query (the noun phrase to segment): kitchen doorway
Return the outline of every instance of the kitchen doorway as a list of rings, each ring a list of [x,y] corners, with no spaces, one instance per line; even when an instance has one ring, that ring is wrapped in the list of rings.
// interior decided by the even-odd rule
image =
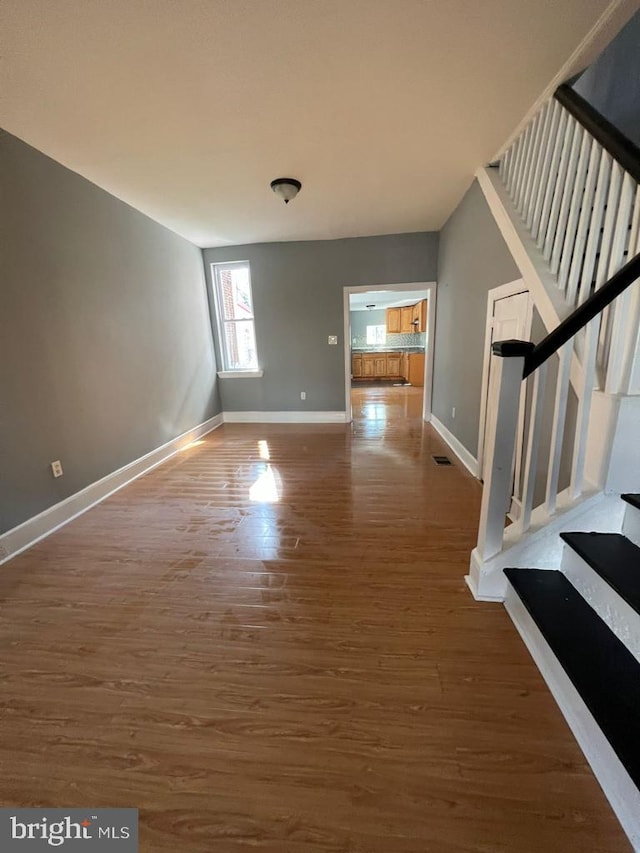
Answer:
[[[358,419],[394,420],[400,418],[430,419],[433,355],[433,333],[435,322],[435,282],[344,288],[345,364],[345,388],[347,421]]]

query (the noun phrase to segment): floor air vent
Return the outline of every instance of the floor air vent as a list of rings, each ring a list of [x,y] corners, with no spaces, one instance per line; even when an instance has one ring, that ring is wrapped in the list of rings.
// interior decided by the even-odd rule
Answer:
[[[442,455],[433,455],[432,457],[435,463],[442,466],[448,466],[453,465],[449,457]]]

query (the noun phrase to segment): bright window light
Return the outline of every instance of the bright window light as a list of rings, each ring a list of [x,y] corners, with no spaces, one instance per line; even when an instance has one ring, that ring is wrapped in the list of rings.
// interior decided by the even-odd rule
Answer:
[[[258,370],[259,366],[255,335],[250,270],[248,262],[233,262],[224,264],[212,264],[216,310],[224,371]]]
[[[386,327],[383,323],[382,325],[366,325],[366,339],[368,345],[375,345],[384,344],[386,341]]]
[[[271,465],[267,465],[265,470],[260,474],[249,490],[249,497],[251,501],[259,503],[274,503],[279,501],[280,497],[280,491],[278,485],[280,479],[274,470]]]

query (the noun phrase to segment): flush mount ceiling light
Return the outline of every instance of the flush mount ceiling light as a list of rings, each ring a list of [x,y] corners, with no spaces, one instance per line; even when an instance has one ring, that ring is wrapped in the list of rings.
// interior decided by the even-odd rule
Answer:
[[[301,188],[301,182],[296,179],[290,178],[279,178],[271,181],[270,186],[274,193],[280,197],[287,204],[297,195]]]

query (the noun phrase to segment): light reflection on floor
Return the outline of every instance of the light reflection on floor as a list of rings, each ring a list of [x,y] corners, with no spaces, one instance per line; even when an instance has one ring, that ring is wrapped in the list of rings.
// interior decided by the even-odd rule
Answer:
[[[351,393],[352,415],[355,429],[360,434],[373,436],[383,433],[388,422],[401,421],[406,425],[407,421],[413,421],[418,425],[422,424],[423,388],[412,386],[389,386],[361,384],[353,387]]]

